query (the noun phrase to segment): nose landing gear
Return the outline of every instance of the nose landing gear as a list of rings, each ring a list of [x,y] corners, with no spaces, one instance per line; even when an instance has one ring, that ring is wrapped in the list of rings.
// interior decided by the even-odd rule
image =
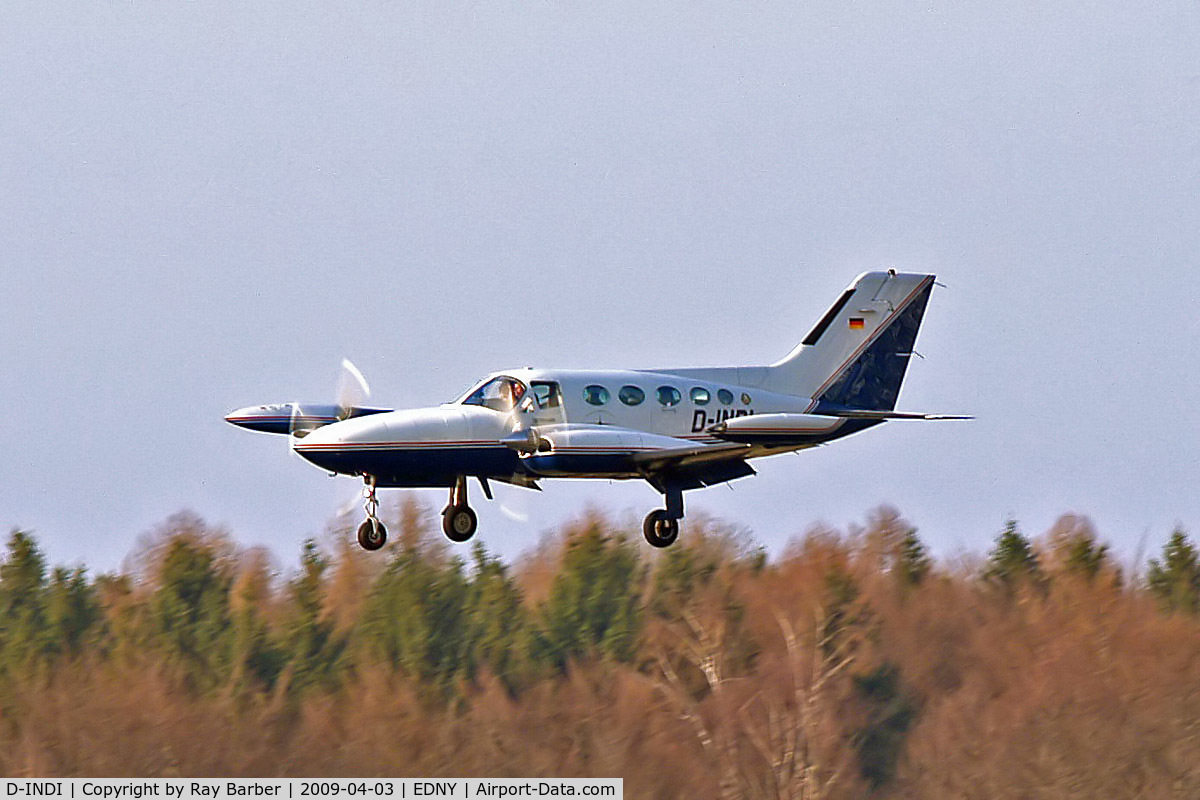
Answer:
[[[374,477],[369,475],[363,477],[366,485],[363,491],[365,511],[367,518],[359,527],[357,531],[357,542],[364,550],[373,551],[378,550],[386,543],[387,537],[386,527],[378,520],[376,515],[378,504]]]
[[[443,530],[448,539],[457,543],[467,542],[477,531],[477,516],[468,504],[466,476],[459,475],[451,490],[449,503],[442,512],[443,520]]]

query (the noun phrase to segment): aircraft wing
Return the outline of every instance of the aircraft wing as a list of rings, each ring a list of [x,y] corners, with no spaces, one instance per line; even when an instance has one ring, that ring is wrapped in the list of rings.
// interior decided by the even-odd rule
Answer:
[[[817,415],[839,418],[878,420],[904,419],[911,420],[971,420],[973,416],[914,412],[906,412],[891,410],[878,410],[853,408],[821,400],[815,406],[809,413]]]
[[[739,443],[729,443],[713,445],[688,444],[642,452],[635,455],[634,460],[648,482],[661,492],[669,485],[683,489],[702,488],[755,474],[755,470],[746,461],[752,448],[748,445]]]
[[[644,468],[650,470],[658,470],[666,468],[681,468],[689,466],[733,459],[744,459],[750,450],[750,445],[733,443],[713,445],[689,444],[673,448],[660,449],[638,453],[634,457],[634,461]]]

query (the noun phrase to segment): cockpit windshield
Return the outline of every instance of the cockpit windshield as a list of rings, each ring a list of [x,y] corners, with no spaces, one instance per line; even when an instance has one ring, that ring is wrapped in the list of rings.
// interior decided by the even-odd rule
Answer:
[[[500,412],[509,412],[520,402],[526,391],[525,385],[514,379],[506,377],[497,377],[485,383],[463,400],[461,404],[484,406]]]

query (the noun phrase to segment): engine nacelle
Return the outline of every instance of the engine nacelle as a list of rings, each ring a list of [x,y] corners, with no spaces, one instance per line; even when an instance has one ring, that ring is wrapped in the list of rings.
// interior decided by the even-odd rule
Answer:
[[[301,435],[317,428],[340,420],[386,412],[390,409],[354,406],[346,409],[334,404],[303,403],[280,403],[240,408],[225,416],[225,420],[233,425],[264,433]]]
[[[614,426],[598,425],[573,425],[560,427],[550,426],[537,429],[538,449],[522,457],[522,462],[527,469],[543,477],[591,475],[609,477],[619,476],[636,477],[640,476],[633,458],[637,454],[659,450],[674,449],[689,443],[674,437],[651,434]]]
[[[845,420],[835,417],[802,413],[767,413],[732,418],[707,428],[710,434],[726,441],[753,444],[777,444],[795,442],[804,442],[807,438],[826,434],[843,424]]]

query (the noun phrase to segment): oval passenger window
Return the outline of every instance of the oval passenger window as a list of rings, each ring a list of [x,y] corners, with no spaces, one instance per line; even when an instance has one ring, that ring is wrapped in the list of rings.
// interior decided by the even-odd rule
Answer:
[[[635,406],[641,404],[645,398],[645,394],[643,390],[636,386],[632,385],[624,385],[619,391],[619,399],[625,404],[629,406]]]
[[[609,392],[605,387],[598,385],[587,385],[584,390],[584,399],[589,404],[598,406],[606,404],[609,399]]]
[[[662,386],[657,389],[657,398],[660,404],[667,408],[678,404],[681,400],[682,395],[678,389],[672,386]]]

